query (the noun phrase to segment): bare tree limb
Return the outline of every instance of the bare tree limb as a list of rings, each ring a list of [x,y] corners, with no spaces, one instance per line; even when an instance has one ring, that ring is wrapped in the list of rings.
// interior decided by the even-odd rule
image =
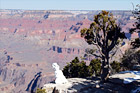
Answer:
[[[100,54],[103,56],[105,56],[102,52],[100,47],[97,43],[93,42],[91,43],[94,45],[96,45],[99,50]]]
[[[110,58],[113,59],[111,58],[115,55],[119,48],[118,48],[116,45],[114,49],[116,49],[113,54],[112,54]]]
[[[102,58],[100,55],[92,54],[93,56],[97,57]]]

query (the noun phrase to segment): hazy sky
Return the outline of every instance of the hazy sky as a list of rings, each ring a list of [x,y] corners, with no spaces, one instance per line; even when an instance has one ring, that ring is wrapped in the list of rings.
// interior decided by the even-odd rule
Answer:
[[[140,4],[140,0],[0,0],[0,9],[22,9],[39,10],[132,10],[133,8],[131,3],[135,4],[133,5]]]

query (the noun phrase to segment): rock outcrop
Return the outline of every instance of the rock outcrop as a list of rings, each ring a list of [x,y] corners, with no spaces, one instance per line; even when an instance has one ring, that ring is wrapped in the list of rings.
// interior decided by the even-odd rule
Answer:
[[[48,68],[46,63],[34,64],[28,64],[14,63],[10,61],[8,63],[7,60],[6,56],[2,58],[1,57],[0,64],[0,92],[5,93],[19,93],[24,92],[24,93],[28,92],[32,92],[32,93],[36,91],[36,88],[41,88],[41,86],[42,86],[46,83],[53,80],[53,74],[51,73],[50,72]]]
[[[79,93],[83,91],[87,91],[85,90],[87,89],[94,86],[95,85],[95,81],[89,80],[91,79],[87,80],[89,79],[75,78],[70,78],[69,80],[68,78],[68,83],[64,84],[53,84],[55,83],[45,84],[43,87],[43,89],[45,89],[47,93],[52,93],[54,89],[54,88],[60,92],[58,93]]]
[[[53,91],[57,91],[57,93],[129,93],[134,91],[139,91],[139,87],[133,84],[125,84],[127,85],[112,83],[113,82],[108,82],[104,83],[104,84],[100,82],[100,79],[96,78],[85,78],[87,79],[81,78],[70,78],[68,79],[69,83],[65,84],[59,84],[49,83],[44,85],[43,88],[44,89],[46,90],[46,93],[52,93]],[[139,92],[135,92],[137,93]]]
[[[138,71],[128,71],[126,72],[122,72],[118,74],[115,74],[109,77],[109,81],[105,83],[100,82],[100,79],[96,77],[97,78],[71,78],[67,79],[68,81],[68,83],[64,84],[59,84],[49,83],[44,85],[43,88],[44,89],[46,90],[46,93],[51,93],[55,90],[59,91],[57,92],[60,93],[115,93],[113,92],[118,93],[131,93],[129,92],[136,93],[140,93],[137,91],[140,91],[140,87],[139,89],[140,83],[140,76]],[[128,83],[129,79],[131,81],[133,81]],[[137,77],[137,79],[135,78]],[[136,75],[137,73],[137,76]],[[135,92],[136,91],[138,92]]]

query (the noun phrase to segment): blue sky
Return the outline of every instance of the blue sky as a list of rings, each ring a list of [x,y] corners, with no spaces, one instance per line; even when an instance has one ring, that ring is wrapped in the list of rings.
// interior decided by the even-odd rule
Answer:
[[[131,3],[135,4],[133,5],[140,4],[140,0],[0,0],[0,9],[18,9],[35,10],[132,10],[133,8]]]

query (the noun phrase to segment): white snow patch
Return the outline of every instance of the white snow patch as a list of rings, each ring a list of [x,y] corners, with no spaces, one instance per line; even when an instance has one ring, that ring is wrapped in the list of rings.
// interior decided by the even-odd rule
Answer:
[[[139,80],[140,78],[140,71],[122,71],[124,72],[120,72],[120,74],[127,73],[131,73],[135,75],[135,77],[131,78],[132,77],[128,78],[125,78],[123,82],[125,84],[131,83],[132,82],[136,80]]]

